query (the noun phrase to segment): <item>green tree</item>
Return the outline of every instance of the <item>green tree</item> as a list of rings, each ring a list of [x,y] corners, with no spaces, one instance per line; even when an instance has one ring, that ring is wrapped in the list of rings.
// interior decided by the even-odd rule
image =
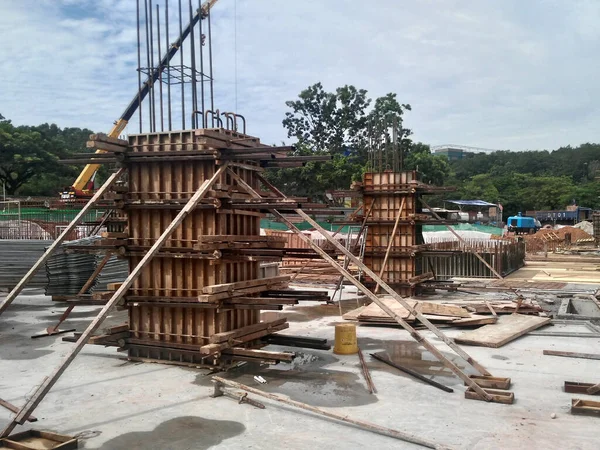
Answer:
[[[482,200],[490,202],[498,202],[500,195],[492,176],[488,174],[478,174],[470,179],[470,180],[464,183],[460,191],[460,195],[464,199]]]
[[[325,191],[335,189],[348,189],[352,181],[360,179],[367,163],[370,135],[384,135],[389,141],[391,132],[391,124],[397,124],[397,143],[405,152],[409,151],[411,143],[410,139],[411,131],[403,127],[402,118],[405,111],[410,110],[410,105],[399,103],[395,94],[391,93],[372,101],[367,95],[367,91],[348,85],[339,88],[334,92],[326,92],[321,83],[316,83],[301,92],[297,100],[285,102],[290,109],[283,120],[283,125],[287,131],[288,137],[296,139],[296,150],[294,155],[331,155],[333,160],[325,162],[310,162],[301,168],[270,171],[268,177],[288,192],[294,195],[324,198]]]
[[[84,151],[86,141],[92,132],[86,129],[72,128],[61,129],[55,125],[44,124],[37,126],[22,126],[16,127],[3,117],[0,121],[0,182],[4,184],[7,194],[12,195],[18,194],[25,195],[56,195],[66,185],[70,185],[82,168],[63,165],[58,161],[76,152]]]
[[[367,90],[359,90],[352,86],[347,85],[337,89],[335,93],[325,91],[321,83],[317,83],[300,92],[298,100],[287,101],[286,105],[292,110],[286,113],[283,125],[287,130],[288,137],[296,139],[299,144],[308,148],[315,153],[342,154],[349,148],[362,146],[366,135],[366,111],[371,101],[367,96]]]
[[[53,143],[43,138],[40,133],[28,127],[14,127],[9,120],[3,119],[0,123],[0,180],[4,184],[7,193],[13,195],[23,185],[36,176],[41,174],[45,171],[52,171],[58,167],[58,157],[56,153],[60,153],[60,149],[54,147]]]
[[[445,180],[449,177],[451,169],[448,160],[446,156],[432,154],[429,146],[422,143],[411,143],[407,145],[409,150],[405,158],[404,169],[412,170],[416,170],[420,173],[422,182],[437,185],[443,185]]]

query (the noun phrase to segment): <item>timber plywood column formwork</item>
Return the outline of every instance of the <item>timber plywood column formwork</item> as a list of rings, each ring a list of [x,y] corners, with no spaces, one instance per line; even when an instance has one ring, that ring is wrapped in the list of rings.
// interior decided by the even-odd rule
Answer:
[[[232,287],[217,287],[222,284],[251,282],[259,278],[259,257],[223,256],[223,248],[235,247],[236,235],[243,241],[255,237],[260,241],[260,211],[250,209],[238,210],[225,202],[248,197],[235,189],[231,178],[225,171],[212,187],[207,196],[184,220],[165,244],[160,254],[147,265],[128,293],[126,303],[129,313],[129,358],[163,360],[196,364],[218,364],[219,350],[228,346],[215,344],[214,335],[259,324],[260,309],[241,309],[245,305],[224,305],[233,294]],[[216,154],[211,155],[209,150],[233,139],[243,143],[239,148],[261,146],[258,139],[221,129],[131,135],[129,139],[130,148],[126,160],[129,178],[125,205],[128,237],[127,254],[131,270],[142,258],[145,250],[153,244],[203,182],[213,176],[218,168]],[[257,162],[245,161],[232,169],[249,185],[258,191],[258,182],[254,174],[259,168]],[[285,281],[273,285],[263,285],[262,289],[286,287]],[[252,346],[252,341],[236,344],[241,347]],[[284,328],[281,324],[271,331]],[[253,295],[262,290],[254,288]]]
[[[385,171],[383,172],[368,172],[364,174],[362,186],[363,200],[363,214],[367,215],[365,224],[367,227],[364,260],[365,264],[401,295],[406,296],[413,295],[419,282],[432,278],[433,274],[424,272],[417,252],[424,248],[421,227],[416,221],[422,216],[418,196],[437,188],[418,181],[416,171],[403,171],[399,172]],[[375,282],[367,276],[366,285],[375,286]]]

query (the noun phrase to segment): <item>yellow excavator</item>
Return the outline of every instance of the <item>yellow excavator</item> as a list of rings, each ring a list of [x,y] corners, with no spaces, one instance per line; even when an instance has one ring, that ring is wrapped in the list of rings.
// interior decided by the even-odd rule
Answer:
[[[151,74],[120,117],[115,123],[108,135],[109,137],[118,138],[125,128],[131,118],[148,93],[150,88],[159,78],[159,74],[165,69],[195,25],[201,20],[205,18],[212,7],[216,4],[218,0],[208,0],[196,11],[187,27],[182,32],[178,39],[168,48],[166,53],[162,58],[156,70],[151,71]],[[61,201],[69,201],[91,198],[94,193],[94,178],[100,166],[99,164],[87,164],[75,181],[72,186],[65,188],[60,194]],[[105,153],[105,150],[99,149],[95,153]]]

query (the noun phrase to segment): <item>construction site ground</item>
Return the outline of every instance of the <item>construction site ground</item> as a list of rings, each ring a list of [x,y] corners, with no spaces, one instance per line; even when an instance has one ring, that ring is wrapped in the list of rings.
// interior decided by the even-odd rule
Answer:
[[[299,355],[292,364],[266,367],[250,364],[225,373],[223,377],[332,411],[423,437],[451,447],[469,449],[502,448],[598,449],[597,418],[570,415],[570,399],[578,395],[562,392],[563,381],[597,382],[600,361],[543,356],[542,351],[548,349],[590,353],[598,350],[600,339],[527,335],[498,349],[464,346],[468,352],[494,375],[512,378],[515,403],[508,405],[464,399],[464,384],[414,342],[405,331],[397,328],[358,326],[358,337],[378,392],[373,396],[367,390],[356,355],[340,356],[331,351],[298,349]],[[130,362],[113,348],[87,345],[37,410],[35,428],[81,436],[80,448],[109,450],[128,449],[223,449],[276,448],[313,449],[318,438],[319,448],[417,448],[411,444],[358,429],[257,397],[267,408],[263,410],[224,397],[213,399],[211,378],[206,370],[168,365]],[[27,290],[6,313],[0,327],[2,344],[0,348],[0,398],[19,405],[49,373],[73,344],[62,341],[62,335],[35,339],[29,338],[54,323],[62,310],[39,291]],[[340,322],[338,306],[310,303],[286,308],[284,312],[291,324],[288,334],[334,339],[334,323]],[[453,393],[447,393],[413,379],[369,357],[369,353],[378,351],[414,355],[413,371],[438,372],[431,378],[455,389]],[[64,327],[83,329],[98,311],[92,307],[78,307]],[[463,369],[466,365],[431,333],[425,331],[426,336]],[[592,291],[598,286],[568,284],[565,291]],[[116,312],[109,320],[111,325],[122,322],[126,314]],[[5,426],[10,416],[8,410],[0,409],[0,426]],[[342,301],[344,312],[354,308],[357,302],[352,299]],[[450,338],[462,333],[460,329],[445,329]],[[259,384],[252,378],[260,374],[268,384]],[[356,297],[353,288],[348,288],[345,297]],[[494,298],[498,293],[486,292],[482,296]]]

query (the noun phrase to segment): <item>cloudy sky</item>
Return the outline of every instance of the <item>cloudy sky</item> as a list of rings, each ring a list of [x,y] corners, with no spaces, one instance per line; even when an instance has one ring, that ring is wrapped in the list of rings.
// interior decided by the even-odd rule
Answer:
[[[328,91],[349,83],[367,90],[372,98],[392,92],[414,109],[406,115],[406,125],[413,129],[415,139],[434,145],[453,144],[496,149],[549,149],[586,142],[599,142],[600,110],[598,99],[600,92],[600,0],[375,0],[220,0],[213,10],[212,23],[216,106],[223,110],[236,110],[248,119],[248,133],[258,136],[267,144],[287,140],[281,121],[286,111],[285,101],[294,99],[302,89],[320,80]],[[53,122],[62,127],[74,126],[107,132],[137,91],[136,0],[0,0],[0,113],[19,125]],[[126,131],[133,134],[139,130],[135,116]],[[178,0],[170,0],[171,12]]]

